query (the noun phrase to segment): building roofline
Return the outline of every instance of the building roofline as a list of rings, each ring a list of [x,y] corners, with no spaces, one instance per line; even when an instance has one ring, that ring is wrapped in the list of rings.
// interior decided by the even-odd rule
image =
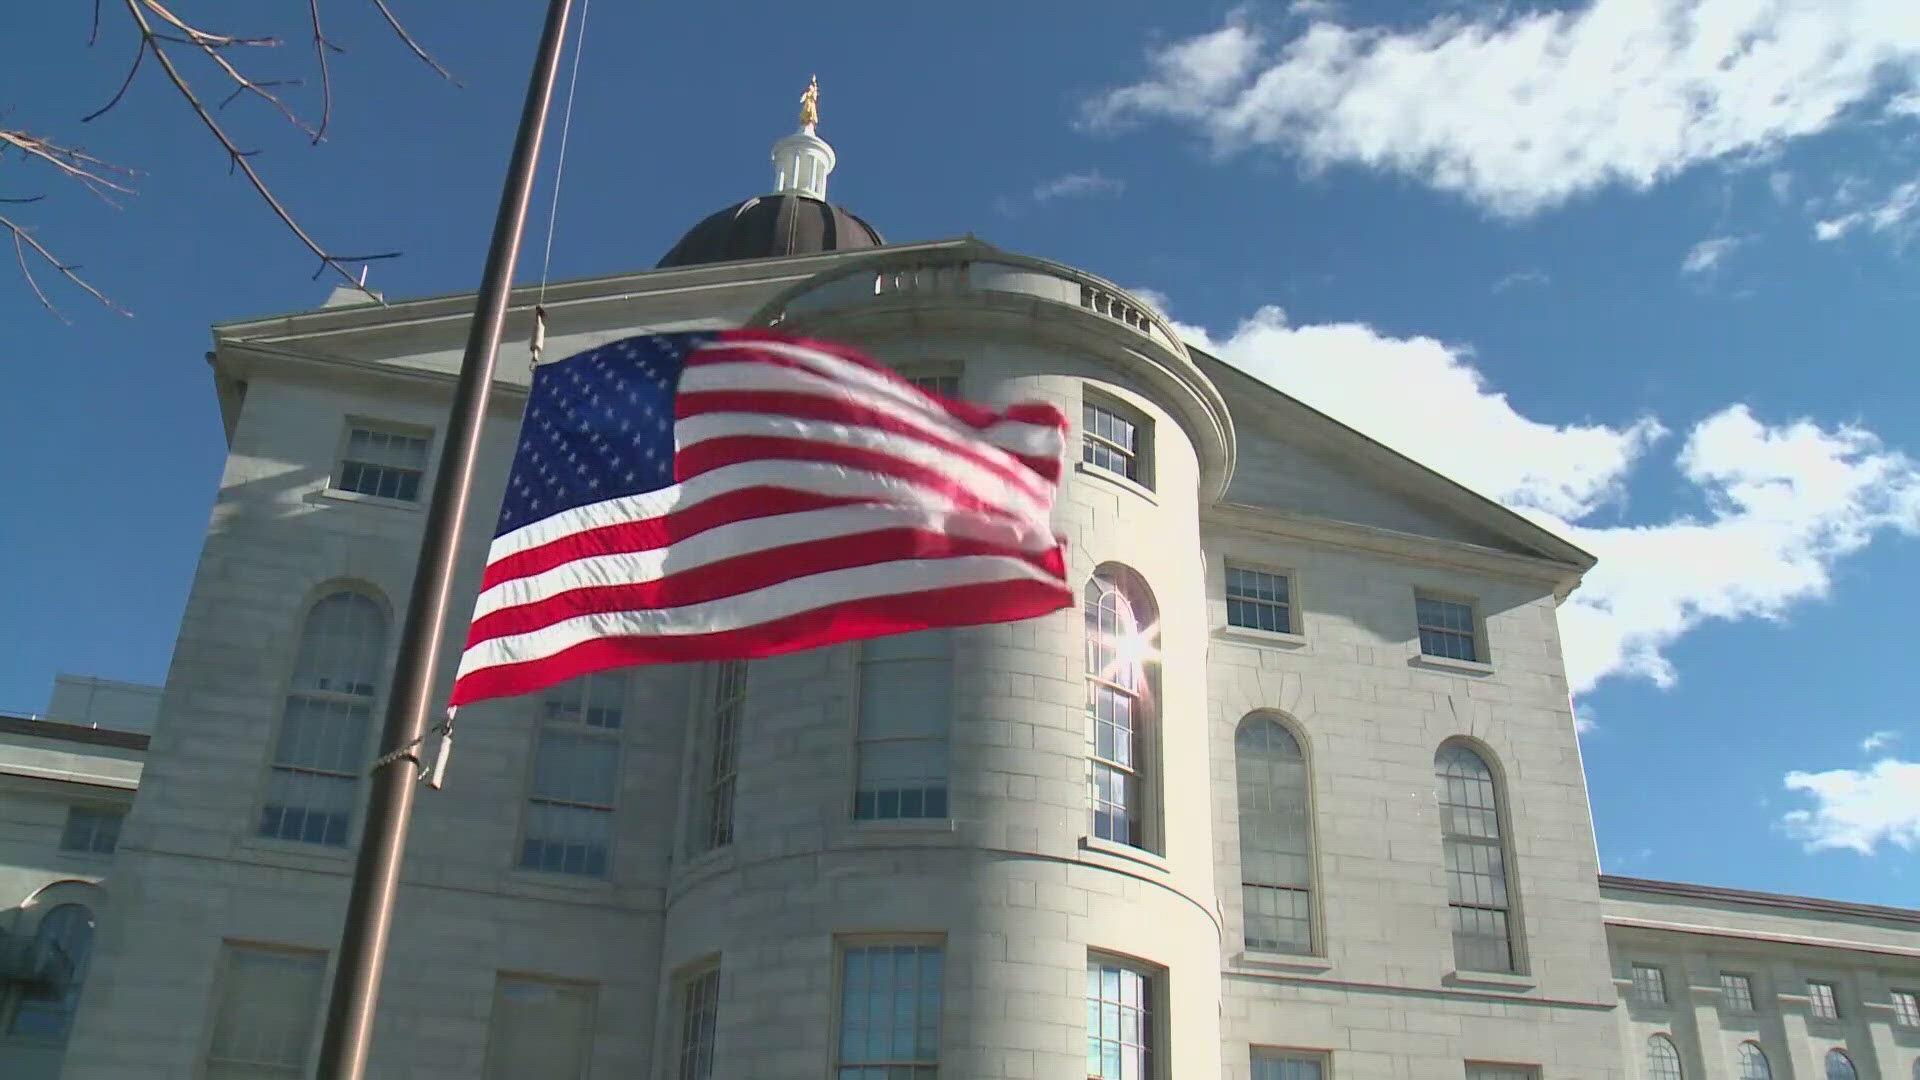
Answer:
[[[0,734],[19,734],[89,744],[144,751],[149,747],[150,737],[145,734],[115,729],[99,728],[8,714],[0,714]]]
[[[1697,884],[1664,881],[1603,874],[1598,876],[1601,888],[1696,900],[1715,901],[1795,911],[1881,920],[1920,926],[1920,909],[1901,908]]]

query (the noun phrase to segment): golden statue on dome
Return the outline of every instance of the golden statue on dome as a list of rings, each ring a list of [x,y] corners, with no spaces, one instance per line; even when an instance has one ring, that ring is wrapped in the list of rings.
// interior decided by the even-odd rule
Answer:
[[[799,118],[802,128],[810,128],[816,125],[818,121],[818,115],[817,106],[819,94],[817,82],[817,76],[812,76],[808,87],[800,99],[801,108]]]

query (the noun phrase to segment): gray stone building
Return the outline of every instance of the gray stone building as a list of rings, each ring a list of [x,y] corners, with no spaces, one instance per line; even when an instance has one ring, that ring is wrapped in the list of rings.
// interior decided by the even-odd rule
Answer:
[[[1077,448],[1055,512],[1082,608],[1016,624],[919,634],[747,663],[641,668],[465,709],[447,788],[418,802],[376,1039],[374,1075],[424,1080],[487,1078],[1230,1078],[1234,1080],[1678,1080],[1911,1080],[1920,1039],[1920,914],[1600,878],[1554,613],[1593,559],[1566,541],[1183,342],[1149,305],[1085,271],[967,240],[895,244],[824,196],[833,153],[809,127],[775,145],[777,190],[699,222],[654,270],[549,286],[550,356],[646,332],[759,325],[851,343],[929,388],[992,404],[1047,399],[1074,418]],[[472,297],[361,304],[342,296],[318,310],[217,324],[210,362],[230,448],[135,806],[126,823],[62,1075],[76,1079],[298,1077],[310,1069],[388,671]],[[480,469],[479,505],[499,499],[527,382],[531,295],[517,297]],[[463,541],[465,590],[477,585],[488,514]]]

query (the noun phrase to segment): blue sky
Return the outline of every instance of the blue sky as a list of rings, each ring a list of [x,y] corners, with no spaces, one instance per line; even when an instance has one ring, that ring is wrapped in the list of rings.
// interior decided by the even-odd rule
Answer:
[[[1920,12],[1907,0],[1821,0],[1784,17],[1763,0],[1605,0],[1550,6],[1369,2],[1253,5],[985,1],[967,5],[592,5],[553,257],[557,278],[645,268],[701,215],[767,186],[767,145],[787,131],[808,74],[821,76],[821,132],[840,152],[830,192],[897,241],[975,233],[1002,246],[1079,265],[1151,296],[1195,337],[1277,386],[1568,534],[1603,559],[1563,616],[1603,861],[1612,872],[1908,904],[1920,873],[1920,731],[1909,683],[1920,578],[1920,399],[1912,363],[1920,336]],[[15,632],[0,657],[0,708],[39,709],[55,670],[162,681],[224,452],[204,357],[210,321],[313,307],[329,289],[149,64],[113,113],[78,123],[112,94],[134,41],[112,5],[90,50],[86,5],[27,5],[0,18],[11,40],[33,41],[0,72],[1,120],[141,171],[119,210],[11,155],[0,159],[0,197],[47,194],[35,204],[0,207],[134,314],[126,319],[40,273],[70,325],[49,316],[9,269],[0,269],[9,363],[0,438],[11,473],[0,550],[11,572],[0,610]],[[329,140],[317,147],[255,100],[221,112],[302,223],[337,251],[403,250],[370,278],[391,297],[459,291],[475,285],[542,6],[396,0],[394,7],[463,85],[450,87],[396,44],[370,3],[336,0],[324,10],[337,55]],[[209,29],[284,36],[287,45],[236,57],[267,75],[307,75],[284,95],[305,116],[319,107],[303,5],[202,1],[179,8]],[[522,277],[537,279],[545,232],[543,191]]]

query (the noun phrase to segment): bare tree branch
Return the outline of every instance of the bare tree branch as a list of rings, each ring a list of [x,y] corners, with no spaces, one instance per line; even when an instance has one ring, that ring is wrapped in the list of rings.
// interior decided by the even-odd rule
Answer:
[[[110,190],[130,195],[134,190],[101,174],[102,172],[126,178],[131,176],[130,170],[113,165],[74,149],[55,144],[22,131],[0,129],[0,152],[10,145],[28,157],[44,161],[72,179],[78,180],[97,196],[110,205],[118,206],[106,192]]]
[[[374,4],[403,43],[420,59],[449,82],[456,86],[462,86],[460,81],[433,59],[416,41],[402,25],[383,0],[373,0]]]
[[[121,315],[130,316],[129,312],[115,304],[91,285],[77,275],[78,266],[62,263],[25,229],[7,217],[0,215],[0,227],[10,232],[19,267],[25,279],[43,306],[64,322],[70,322],[48,299],[31,270],[27,254],[29,248],[48,264],[71,282],[91,295],[103,305]]]
[[[189,23],[169,7],[178,0],[120,0],[139,37],[135,53],[112,96],[103,106],[81,118],[83,123],[101,118],[120,104],[129,93],[145,59],[151,54],[171,85],[228,155],[230,173],[241,173],[267,207],[319,263],[315,278],[332,270],[352,286],[379,300],[347,267],[399,256],[398,251],[349,256],[333,254],[321,246],[278,198],[250,160],[259,152],[241,149],[216,115],[242,96],[265,101],[316,144],[327,138],[333,105],[330,54],[345,51],[326,36],[322,21],[322,0],[307,0],[307,18],[320,75],[320,107],[317,127],[308,124],[274,92],[275,88],[301,85],[301,79],[263,79],[242,72],[226,55],[235,48],[270,48],[281,44],[279,37],[220,34]],[[62,176],[80,182],[102,200],[117,206],[110,193],[130,194],[133,172],[5,124],[0,116],[0,158],[10,149],[53,167]],[[78,266],[62,263],[22,225],[0,216],[0,226],[11,236],[17,263],[32,292],[49,311],[65,320],[49,299],[33,267],[42,262],[111,309],[127,314],[77,274]],[[228,92],[211,108],[183,67],[180,56],[197,53],[217,68]],[[385,0],[371,0],[392,31],[413,54],[451,84],[462,85],[425,50],[399,20]],[[93,0],[88,45],[96,45],[101,36],[101,0]],[[45,196],[0,197],[0,204],[32,204]]]

